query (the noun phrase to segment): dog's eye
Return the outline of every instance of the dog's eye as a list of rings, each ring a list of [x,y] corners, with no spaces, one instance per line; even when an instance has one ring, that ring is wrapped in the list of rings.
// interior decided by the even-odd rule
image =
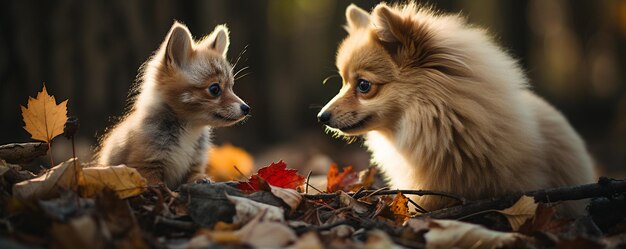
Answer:
[[[220,96],[221,92],[221,89],[219,83],[214,83],[210,85],[208,89],[209,93],[213,96],[216,97]]]
[[[366,93],[370,91],[371,87],[371,83],[368,81],[364,79],[358,79],[357,84],[357,90],[362,93]]]

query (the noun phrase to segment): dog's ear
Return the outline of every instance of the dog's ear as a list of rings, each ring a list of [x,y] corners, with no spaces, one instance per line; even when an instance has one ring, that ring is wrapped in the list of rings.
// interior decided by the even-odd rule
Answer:
[[[410,26],[404,21],[402,17],[393,12],[388,6],[383,3],[376,6],[372,13],[372,21],[374,25],[376,33],[379,39],[384,42],[390,43],[394,43],[399,42],[403,44],[407,41],[406,37],[410,32]]]
[[[224,57],[226,57],[227,52],[230,42],[229,35],[229,31],[226,24],[216,26],[214,30],[203,43],[205,45],[209,48],[214,50],[220,54]]]
[[[346,30],[349,32],[362,28],[367,28],[370,24],[370,17],[369,13],[353,4],[351,4],[347,7],[346,12],[347,26],[345,26]]]
[[[166,39],[167,42],[165,54],[165,58],[168,63],[175,64],[178,66],[183,66],[187,61],[192,51],[192,42],[193,42],[191,34],[186,26],[176,21],[172,26],[168,35]]]

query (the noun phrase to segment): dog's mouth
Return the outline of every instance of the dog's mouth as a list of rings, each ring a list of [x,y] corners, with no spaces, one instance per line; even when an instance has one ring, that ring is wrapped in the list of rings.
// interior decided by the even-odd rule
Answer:
[[[232,122],[240,120],[242,118],[237,118],[227,117],[222,115],[218,113],[213,113],[213,115],[214,117],[222,120],[228,122]]]
[[[348,132],[357,130],[363,128],[370,120],[371,122],[372,117],[373,116],[369,115],[358,121],[352,124],[346,126],[340,127],[335,127],[338,129],[342,131],[343,132]]]

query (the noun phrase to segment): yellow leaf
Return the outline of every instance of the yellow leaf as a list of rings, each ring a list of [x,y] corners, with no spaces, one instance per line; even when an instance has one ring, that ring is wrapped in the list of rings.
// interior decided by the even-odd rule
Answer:
[[[36,98],[29,97],[27,107],[21,106],[22,114],[25,125],[24,127],[31,135],[33,139],[49,143],[55,137],[63,133],[63,129],[67,119],[67,100],[63,101],[58,106],[54,97],[49,95],[44,84],[42,92],[38,93]]]
[[[84,167],[74,158],[60,164],[52,168],[47,172],[36,178],[17,183],[13,188],[13,193],[15,197],[22,199],[31,199],[52,197],[57,194],[59,188],[70,189],[74,189],[77,185],[81,187],[81,193],[86,197],[90,197],[103,190],[105,187],[114,190],[120,198],[125,198],[140,194],[147,188],[146,180],[138,173],[136,169],[127,167],[123,165],[117,166]],[[78,167],[75,168],[75,162]]]
[[[74,158],[60,164],[52,168],[41,176],[28,180],[17,183],[13,187],[13,194],[16,198],[23,199],[34,199],[51,197],[58,194],[58,188],[73,189],[76,185],[77,177],[81,182],[82,172],[74,166],[74,162],[78,163],[75,158]]]
[[[140,175],[136,169],[128,167],[124,165],[120,165],[116,166],[105,166],[87,167],[83,169],[83,176],[79,184],[81,187],[81,194],[86,197],[91,197],[100,192],[105,188],[108,188],[114,190],[118,196],[123,199],[137,195],[143,192],[147,189],[147,181]]]
[[[408,202],[409,199],[400,192],[398,192],[396,196],[394,198],[391,204],[390,208],[396,218],[395,221],[400,224],[404,222],[409,217]]]
[[[522,224],[528,219],[534,217],[536,210],[538,205],[535,202],[534,198],[527,196],[522,196],[514,205],[508,208],[498,212],[504,215],[508,220],[510,224],[513,231],[517,231]]]
[[[252,156],[242,149],[229,144],[210,148],[208,161],[207,174],[212,179],[216,181],[227,181],[245,178],[253,172],[254,165]],[[237,169],[234,169],[236,165]]]

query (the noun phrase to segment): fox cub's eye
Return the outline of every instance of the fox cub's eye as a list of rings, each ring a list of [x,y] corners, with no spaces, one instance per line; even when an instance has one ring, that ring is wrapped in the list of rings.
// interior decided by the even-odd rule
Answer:
[[[368,81],[364,79],[358,79],[357,82],[357,90],[362,93],[366,93],[370,91],[371,87],[371,83]]]
[[[219,84],[218,83],[214,83],[210,85],[208,89],[209,93],[213,96],[216,97],[220,96],[221,92],[221,89]]]

